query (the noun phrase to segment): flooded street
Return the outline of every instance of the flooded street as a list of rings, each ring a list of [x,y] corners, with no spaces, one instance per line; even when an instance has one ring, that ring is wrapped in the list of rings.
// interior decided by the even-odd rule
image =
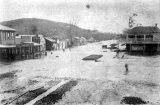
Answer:
[[[58,83],[57,79],[61,80],[62,79],[75,79],[79,81],[77,85],[70,92],[66,92],[66,94],[59,103],[73,103],[73,98],[74,102],[83,103],[81,95],[85,95],[82,97],[88,97],[87,102],[91,102],[99,104],[99,103],[103,104],[108,103],[108,105],[114,105],[112,104],[118,105],[124,96],[136,96],[146,100],[155,104],[152,105],[159,105],[156,103],[160,102],[160,86],[159,88],[160,82],[160,55],[154,56],[137,56],[125,55],[123,59],[115,58],[116,53],[111,51],[107,49],[102,49],[103,42],[94,43],[88,44],[84,46],[75,47],[70,50],[66,48],[65,52],[61,51],[57,51],[47,52],[47,56],[40,59],[35,59],[20,61],[13,62],[9,64],[0,63],[1,69],[0,84],[1,104],[11,99],[21,93],[24,92],[30,88],[47,85],[48,87],[56,85]],[[83,61],[82,59],[87,56],[93,54],[100,54],[104,56],[99,59],[99,62],[91,61]],[[128,65],[129,73],[125,76],[125,66],[126,62]],[[100,92],[106,91],[109,96],[106,96]],[[80,97],[76,99],[75,97]],[[75,91],[75,94],[72,93]]]

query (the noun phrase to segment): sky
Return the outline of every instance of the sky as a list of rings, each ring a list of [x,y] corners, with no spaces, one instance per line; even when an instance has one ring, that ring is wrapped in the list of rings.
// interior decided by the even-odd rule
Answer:
[[[160,0],[0,0],[0,11],[1,15],[0,17],[0,21],[5,21],[17,19],[22,18],[36,18],[52,20],[53,21],[69,23],[73,21],[74,21],[76,25],[82,28],[86,29],[97,30],[101,32],[111,32],[120,33],[126,28],[128,28],[128,20],[131,15],[136,14],[138,15],[132,18],[138,23],[144,26],[154,26],[156,22],[157,24],[158,22],[158,27],[160,27]]]

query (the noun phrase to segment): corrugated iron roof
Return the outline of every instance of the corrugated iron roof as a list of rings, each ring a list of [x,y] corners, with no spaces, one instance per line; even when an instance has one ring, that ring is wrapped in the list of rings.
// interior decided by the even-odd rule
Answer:
[[[33,44],[35,46],[41,45],[41,44],[33,42],[23,42],[26,44]]]
[[[0,44],[0,48],[13,48],[17,46],[15,45],[4,45]]]
[[[76,39],[81,39],[78,37],[73,37]]]
[[[16,30],[2,25],[0,25],[0,30],[12,31],[16,31]]]
[[[139,27],[135,27],[133,28],[128,30],[127,33],[130,34],[147,34],[156,33],[160,33],[160,29],[158,27],[152,26],[146,26],[148,27],[141,26],[137,26]]]
[[[45,37],[45,39],[51,41],[52,42],[56,42],[56,40],[52,39],[49,37]]]
[[[32,37],[36,35],[17,35],[20,36],[31,36]]]

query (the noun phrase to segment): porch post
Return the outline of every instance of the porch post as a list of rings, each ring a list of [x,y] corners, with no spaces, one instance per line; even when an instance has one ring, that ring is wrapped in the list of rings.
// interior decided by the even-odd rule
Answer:
[[[145,52],[145,43],[144,46],[143,52]]]
[[[126,36],[126,41],[128,41],[128,33]]]
[[[135,35],[135,41],[137,41],[137,35]]]
[[[146,35],[144,33],[144,41],[146,41]]]

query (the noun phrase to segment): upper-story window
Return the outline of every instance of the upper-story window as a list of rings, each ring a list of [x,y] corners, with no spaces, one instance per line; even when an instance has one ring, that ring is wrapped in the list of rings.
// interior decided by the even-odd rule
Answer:
[[[128,38],[135,38],[135,35],[129,35]]]
[[[6,31],[5,33],[6,41],[8,38],[7,32]]]
[[[146,35],[146,41],[153,41],[153,35]]]
[[[7,39],[10,39],[10,33],[8,31],[7,35]]]
[[[146,35],[146,38],[153,38],[153,35]]]
[[[5,32],[3,32],[3,40],[6,40]]]
[[[6,40],[7,40],[7,32],[3,32],[3,39]]]
[[[14,39],[14,35],[12,31],[11,35],[11,39]]]

